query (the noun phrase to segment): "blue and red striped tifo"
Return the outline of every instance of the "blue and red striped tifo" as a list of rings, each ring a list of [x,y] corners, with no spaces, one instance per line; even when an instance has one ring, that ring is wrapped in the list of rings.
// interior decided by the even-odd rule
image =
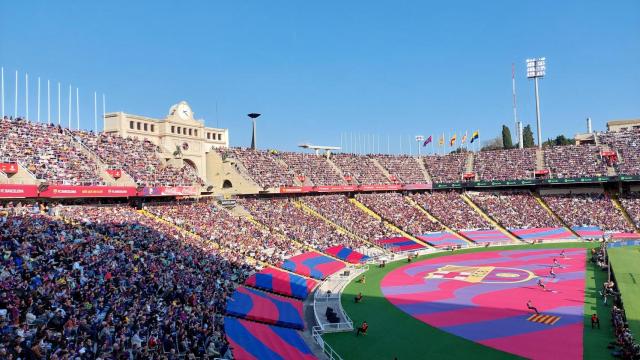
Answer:
[[[604,232],[597,226],[574,226],[570,228],[576,232],[579,236],[585,239],[597,239],[601,238],[604,234]]]
[[[484,244],[488,243],[495,244],[512,243],[512,240],[500,231],[496,229],[490,230],[479,230],[465,231],[461,231],[461,234],[473,241],[479,244]]]
[[[328,248],[323,252],[342,260],[353,264],[357,264],[366,262],[369,258],[369,257],[342,245],[332,247]]]
[[[548,240],[571,239],[576,239],[575,235],[567,229],[563,227],[548,227],[546,228],[539,228],[517,229],[509,229],[513,234],[522,239],[527,240]]]
[[[383,239],[379,240],[375,240],[376,243],[385,248],[391,251],[396,252],[411,251],[416,250],[420,250],[425,248],[425,246],[412,240],[405,237],[394,237],[392,238]]]
[[[345,264],[342,262],[316,252],[308,252],[290,258],[284,261],[280,266],[281,268],[301,275],[308,276],[318,279],[323,279],[345,268]]]
[[[428,233],[423,235],[417,236],[417,238],[424,241],[437,248],[456,247],[456,246],[465,247],[469,246],[469,243],[459,238],[453,234],[449,232],[436,232],[434,233]]]
[[[303,314],[303,305],[301,301],[264,292],[243,286],[239,286],[235,291],[231,297],[227,302],[226,312],[229,315],[275,325],[300,329],[304,329]]]
[[[245,281],[245,285],[288,296],[294,297],[300,299],[306,299],[313,290],[317,284],[317,281],[277,269],[268,267],[252,275]]]
[[[275,360],[290,359],[295,360],[299,359],[304,360],[316,359],[316,358],[301,336],[300,332],[292,329],[273,326],[257,323],[231,317],[225,317],[224,324],[227,339],[232,349],[235,360]]]

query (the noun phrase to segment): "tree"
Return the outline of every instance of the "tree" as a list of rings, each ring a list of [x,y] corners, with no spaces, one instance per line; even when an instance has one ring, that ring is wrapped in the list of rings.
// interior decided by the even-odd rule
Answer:
[[[532,129],[531,131],[531,125],[528,125],[524,127],[523,132],[523,147],[527,148],[536,146],[535,145]]]
[[[563,135],[559,135],[554,139],[549,139],[543,143],[543,147],[559,146],[574,145],[575,143],[575,139],[567,138],[567,137]]]
[[[502,129],[502,141],[504,149],[509,149],[513,148],[513,145],[511,133],[509,127],[503,124]]]
[[[487,151],[503,149],[503,144],[501,135],[496,137],[495,138],[485,141],[480,151]]]

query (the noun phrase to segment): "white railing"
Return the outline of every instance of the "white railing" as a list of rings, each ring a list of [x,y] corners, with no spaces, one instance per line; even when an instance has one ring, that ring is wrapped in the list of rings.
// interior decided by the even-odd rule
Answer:
[[[329,360],[342,360],[342,357],[338,353],[334,351],[332,347],[323,340],[322,337],[323,332],[320,326],[316,326],[312,328],[312,337],[321,348],[323,352]]]
[[[354,278],[365,272],[369,269],[367,265],[358,267],[351,266],[340,272],[329,277],[319,285],[314,293],[314,314],[318,325],[323,332],[340,332],[353,331],[354,327],[353,322],[343,309],[340,299],[343,290]],[[320,308],[321,304],[324,310],[331,305],[336,312],[341,321],[337,323],[332,323],[325,319],[325,315]]]

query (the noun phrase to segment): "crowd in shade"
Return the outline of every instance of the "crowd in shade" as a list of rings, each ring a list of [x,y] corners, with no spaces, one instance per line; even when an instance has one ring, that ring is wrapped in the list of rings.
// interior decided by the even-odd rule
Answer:
[[[283,234],[287,237],[305,244],[311,247],[322,251],[330,247],[341,245],[357,250],[363,248],[369,248],[373,245],[365,241],[345,235],[319,217],[309,214],[295,205],[293,199],[273,198],[271,199],[245,199],[241,203],[251,214],[256,219],[260,222],[267,225],[273,230]]]
[[[627,211],[629,215],[634,222],[636,227],[640,229],[640,193],[629,193],[624,196],[619,197],[622,204]]]
[[[464,201],[459,193],[455,191],[439,191],[428,193],[414,193],[410,195],[411,198],[428,211],[441,222],[453,229],[458,230],[479,230],[490,229],[491,225],[480,215]]]
[[[89,207],[47,208],[35,206],[24,207],[8,205],[0,214],[0,240],[3,249],[2,270],[0,277],[0,359],[175,359],[181,357],[222,357],[229,349],[224,335],[223,318],[227,296],[231,294],[236,283],[244,281],[252,270],[239,255],[234,258],[220,256],[214,244],[181,232],[173,226],[152,220],[127,207]],[[61,213],[67,221],[62,221],[51,214]]]
[[[233,215],[228,211],[219,207],[212,201],[205,201],[193,202],[192,201],[168,204],[150,205],[146,208],[149,212],[220,246],[224,256],[229,249],[234,249],[229,254],[239,255],[277,266],[285,259],[298,254],[302,252],[300,247],[283,236],[272,233],[269,229],[260,227],[252,223],[244,217]]]
[[[345,177],[353,179],[348,183],[353,184],[391,184],[390,180],[383,172],[374,161],[372,157],[367,155],[343,154],[335,154],[331,156],[331,160],[340,168]]]
[[[98,174],[97,165],[79,148],[79,144],[75,143],[66,130],[58,126],[37,123],[20,119],[12,120],[5,118],[0,120],[0,162],[14,163],[18,162],[38,179],[44,180],[47,184],[58,185],[103,185],[103,180]]]
[[[453,153],[448,155],[435,155],[425,156],[424,159],[425,166],[433,182],[456,182],[462,180],[462,176],[466,171],[467,158],[471,155],[467,153]]]
[[[86,146],[99,157],[104,164],[114,169],[119,169],[124,171],[134,179],[139,186],[191,186],[195,184],[204,185],[203,181],[199,178],[194,168],[185,161],[182,168],[177,168],[162,163],[160,148],[147,140],[140,140],[134,137],[124,138],[116,134],[96,134],[84,131],[74,131],[73,134]]]
[[[553,211],[570,226],[598,226],[605,231],[624,231],[631,232],[632,230],[620,211],[614,205],[608,196],[604,194],[566,194],[562,195],[545,195],[543,198]]]
[[[344,195],[325,195],[321,196],[310,196],[302,197],[301,200],[306,204],[333,222],[365,240],[372,241],[399,236],[391,230],[381,221],[366,213],[355,205]]]
[[[264,189],[282,186],[291,186],[296,185],[293,174],[289,172],[285,164],[275,158],[271,151],[263,151],[240,148],[215,149],[225,161],[233,161],[238,171],[252,179],[257,184]]]
[[[590,176],[601,176],[607,174],[607,166],[606,162],[602,160],[600,153],[600,147],[593,145],[568,145],[566,146],[557,146],[545,148],[544,153],[544,158],[547,169],[550,171],[550,177],[555,178],[566,178]]]
[[[562,224],[537,202],[534,196],[527,192],[468,192],[475,203],[496,221],[506,228],[513,229],[537,228],[552,227],[561,227]]]
[[[618,173],[628,175],[640,175],[640,129],[631,129],[631,130],[615,132],[610,132],[602,133],[598,135],[600,143],[607,146],[612,150],[617,151],[619,157],[619,161],[615,166]]]
[[[290,170],[295,176],[300,178],[304,184],[320,186],[327,185],[341,185],[347,183],[331,165],[323,155],[319,155],[304,153],[282,152],[277,155],[283,162],[287,164]]]
[[[402,194],[398,193],[372,193],[368,194],[357,194],[356,199],[390,222],[398,226],[404,231],[412,235],[419,235],[442,230],[442,226],[436,222],[434,222],[424,213],[405,200]]]
[[[536,169],[536,148],[524,148],[522,149],[494,150],[495,151],[482,151],[475,154],[474,159],[474,171],[479,179],[484,180],[498,180],[527,179],[534,178],[534,173]]]
[[[393,177],[395,177],[395,182],[403,184],[420,184],[427,183],[428,181],[425,176],[425,170],[420,165],[421,158],[405,155],[376,155],[375,158],[388,172]]]

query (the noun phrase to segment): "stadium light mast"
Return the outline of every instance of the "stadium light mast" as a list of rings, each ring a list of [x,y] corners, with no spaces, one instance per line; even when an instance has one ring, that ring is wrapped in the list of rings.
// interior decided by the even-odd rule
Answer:
[[[248,117],[252,119],[252,122],[253,128],[252,132],[251,149],[256,150],[257,146],[256,140],[256,119],[262,114],[256,113],[250,113],[249,112]]]
[[[417,143],[418,152],[418,156],[421,156],[421,145],[420,145],[424,140],[424,136],[422,135],[417,135],[416,137],[415,135],[415,140]]]
[[[538,147],[542,148],[541,124],[540,115],[539,102],[538,79],[543,78],[546,74],[546,57],[540,58],[526,59],[527,67],[527,78],[534,79],[536,106],[537,135],[538,141]]]

